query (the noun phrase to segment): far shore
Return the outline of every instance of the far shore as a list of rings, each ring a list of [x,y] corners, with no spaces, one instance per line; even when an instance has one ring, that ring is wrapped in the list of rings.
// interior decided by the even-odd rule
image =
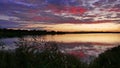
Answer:
[[[100,33],[120,33],[120,32],[98,32],[94,31],[86,32],[83,31],[79,32],[66,32],[54,31],[40,30],[20,30],[6,29],[0,29],[0,37],[13,37],[18,36],[16,37],[20,36],[33,35],[50,35],[63,34],[84,34],[97,33],[95,34]]]

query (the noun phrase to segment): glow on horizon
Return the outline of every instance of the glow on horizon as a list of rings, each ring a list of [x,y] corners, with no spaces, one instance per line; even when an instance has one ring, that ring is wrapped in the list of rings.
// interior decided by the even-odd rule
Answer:
[[[99,24],[60,24],[54,25],[50,28],[45,28],[46,30],[53,31],[51,30],[56,31],[66,31],[70,32],[75,31],[109,31],[116,32],[120,32],[120,24],[108,23],[101,23]]]
[[[28,28],[37,28],[38,30],[42,27],[43,30],[52,31],[65,31],[69,32],[80,31],[107,31],[116,32],[120,32],[120,24],[112,23],[100,23],[98,24],[31,24],[27,25],[24,27],[25,29]]]

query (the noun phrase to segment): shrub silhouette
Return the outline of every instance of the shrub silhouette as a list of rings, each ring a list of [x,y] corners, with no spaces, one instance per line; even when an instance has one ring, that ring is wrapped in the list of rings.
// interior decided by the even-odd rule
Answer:
[[[91,63],[89,67],[90,68],[120,68],[120,46],[119,46],[117,47],[116,47],[106,51],[105,53],[100,54],[98,58],[97,58],[92,62]]]

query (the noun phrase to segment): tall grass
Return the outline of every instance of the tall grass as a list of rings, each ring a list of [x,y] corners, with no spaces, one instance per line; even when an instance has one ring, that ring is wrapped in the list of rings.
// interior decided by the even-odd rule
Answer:
[[[38,41],[36,39],[32,40],[28,40],[30,41],[23,39],[20,40],[20,41],[16,43],[17,49],[16,47],[15,51],[2,51],[1,49],[0,54],[0,68],[86,68],[87,65],[84,63],[83,63],[78,59],[71,55],[65,54],[60,52],[60,51],[57,45],[58,45],[57,43],[53,42],[44,42],[42,41],[38,43]]]

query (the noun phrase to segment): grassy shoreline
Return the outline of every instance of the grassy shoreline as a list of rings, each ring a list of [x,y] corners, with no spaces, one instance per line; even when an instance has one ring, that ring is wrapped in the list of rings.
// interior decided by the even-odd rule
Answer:
[[[86,63],[81,62],[79,59],[71,55],[67,54],[65,54],[59,51],[59,49],[57,45],[59,44],[55,42],[46,42],[44,45],[40,43],[32,42],[32,46],[31,43],[24,40],[22,40],[17,43],[16,42],[16,46],[17,46],[19,47],[14,50],[16,51],[10,51],[0,50],[0,68],[119,68],[120,66],[120,57],[119,59],[120,55],[120,46],[113,48],[109,50],[104,53],[100,54],[101,55],[89,64],[89,65]]]

